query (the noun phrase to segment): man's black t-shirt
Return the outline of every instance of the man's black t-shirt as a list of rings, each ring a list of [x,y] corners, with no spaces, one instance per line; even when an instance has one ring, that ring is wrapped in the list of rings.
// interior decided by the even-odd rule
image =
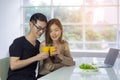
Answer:
[[[40,43],[37,39],[36,41],[36,45],[34,47],[23,35],[22,37],[15,39],[13,43],[11,45],[9,49],[10,57],[19,57],[21,61],[22,60],[27,59],[36,55],[39,53],[39,47]],[[36,80],[35,74],[35,70],[37,65],[37,61],[33,63],[32,63],[25,67],[20,69],[14,70],[12,71],[9,67],[8,78],[7,80],[28,80],[26,79],[32,80]]]

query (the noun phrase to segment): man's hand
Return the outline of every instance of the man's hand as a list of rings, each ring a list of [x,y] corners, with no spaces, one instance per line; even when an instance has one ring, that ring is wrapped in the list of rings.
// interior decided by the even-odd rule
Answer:
[[[49,57],[49,53],[41,52],[43,53],[40,53],[36,56],[38,61],[41,60],[45,59]]]

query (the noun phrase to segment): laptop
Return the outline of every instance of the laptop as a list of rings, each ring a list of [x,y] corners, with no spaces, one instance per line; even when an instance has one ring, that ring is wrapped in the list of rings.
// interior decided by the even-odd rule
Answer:
[[[99,68],[106,68],[113,67],[119,53],[119,49],[110,48],[108,53],[104,61],[104,63],[100,64],[95,65]]]

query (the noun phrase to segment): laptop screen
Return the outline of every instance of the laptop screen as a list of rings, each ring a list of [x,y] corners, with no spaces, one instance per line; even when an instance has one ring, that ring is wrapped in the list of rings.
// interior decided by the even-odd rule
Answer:
[[[105,59],[104,63],[110,65],[112,65],[113,66],[116,60],[119,53],[119,49],[110,48],[108,53]]]

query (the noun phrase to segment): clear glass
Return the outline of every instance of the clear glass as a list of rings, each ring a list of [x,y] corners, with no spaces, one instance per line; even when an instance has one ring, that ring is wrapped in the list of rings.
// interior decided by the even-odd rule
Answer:
[[[65,6],[63,5],[67,6],[71,6],[69,5],[75,6],[79,6],[83,4],[83,0],[53,0],[53,5],[58,6]]]
[[[81,42],[83,38],[82,39],[83,35],[82,30],[82,26],[80,25],[63,25],[63,31],[64,29],[63,34],[63,39],[69,41],[70,49],[72,50],[76,50],[81,49],[82,51],[83,47],[82,43],[79,42]]]
[[[120,24],[118,27],[118,45],[119,43],[118,47],[120,50]]]
[[[82,39],[82,27],[77,25],[64,25],[63,28],[64,26],[63,37],[64,39],[70,41],[81,41]]]
[[[86,22],[86,23],[95,24],[117,24],[117,16],[118,18],[117,13],[117,7],[85,7],[84,14],[84,16],[83,16]]]
[[[60,18],[61,21],[66,23],[67,22],[71,23],[70,22],[72,23],[75,22],[79,23],[82,22],[82,12],[81,7],[54,7],[54,17],[56,18]]]
[[[117,48],[117,43],[110,43],[104,42],[101,42],[97,43],[86,43],[85,46],[85,50],[106,50],[110,48]]]
[[[117,39],[117,27],[113,25],[98,25],[90,26],[90,25],[86,27],[85,32],[85,37],[87,41],[108,41],[106,42],[110,41],[111,42],[115,42]]]
[[[120,23],[120,5],[119,3],[119,8],[117,12],[118,12],[119,18],[118,19],[119,25]]]
[[[23,5],[26,6],[49,6],[51,4],[51,0],[23,0]]]
[[[118,0],[83,0],[85,1],[85,5],[92,5],[90,6],[99,5],[117,5],[118,4]]]
[[[28,24],[24,24],[23,26],[24,28],[24,32],[23,30],[24,34],[27,34],[29,32],[30,28]]]
[[[29,8],[31,7],[26,8],[28,7],[24,8],[24,14],[25,12],[24,17],[25,23],[28,23],[30,19],[30,18],[34,13],[38,13],[39,12],[44,14],[44,16],[45,14],[48,20],[49,20],[51,16],[49,15],[51,15],[51,11],[49,7],[33,7]]]
[[[78,51],[83,50],[83,44],[77,41],[72,42],[70,41],[69,40],[70,50],[73,50]]]

